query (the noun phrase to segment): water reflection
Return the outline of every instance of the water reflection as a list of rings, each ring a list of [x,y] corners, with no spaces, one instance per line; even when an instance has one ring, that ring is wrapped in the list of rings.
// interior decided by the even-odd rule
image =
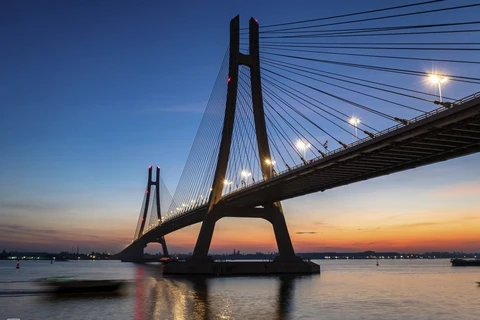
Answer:
[[[135,320],[148,319],[191,319],[198,320],[219,318],[224,319],[257,318],[274,319],[278,320],[289,319],[292,315],[295,283],[300,277],[288,276],[275,277],[229,278],[195,277],[187,278],[163,277],[155,267],[137,266],[145,269],[145,276],[141,280],[137,279],[135,307]],[[144,311],[140,311],[142,305]],[[138,272],[139,277],[142,272]]]
[[[279,284],[277,310],[276,318],[280,320],[281,319],[288,319],[291,312],[292,301],[294,292],[294,286],[296,277],[292,276],[281,276],[279,280]]]
[[[155,281],[155,285],[150,288],[150,295],[148,299],[150,312],[151,317],[143,318],[148,319],[211,319],[208,303],[207,279],[180,279],[162,278]]]
[[[135,273],[135,280],[136,285],[135,289],[135,303],[134,312],[135,320],[140,320],[144,319],[144,305],[143,307],[144,299],[144,286],[143,288],[144,282],[143,280],[144,276],[144,269],[142,268],[136,268]]]
[[[207,279],[203,278],[193,278],[189,280],[192,283],[194,296],[195,306],[195,319],[209,319],[212,317],[210,305],[208,297],[209,297]]]

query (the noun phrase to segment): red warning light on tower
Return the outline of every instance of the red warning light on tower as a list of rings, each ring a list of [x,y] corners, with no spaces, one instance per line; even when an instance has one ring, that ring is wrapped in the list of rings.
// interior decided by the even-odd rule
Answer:
[[[258,24],[258,19],[254,19],[256,23],[257,22]]]
[[[231,77],[228,77],[227,82],[230,82],[231,81]]]

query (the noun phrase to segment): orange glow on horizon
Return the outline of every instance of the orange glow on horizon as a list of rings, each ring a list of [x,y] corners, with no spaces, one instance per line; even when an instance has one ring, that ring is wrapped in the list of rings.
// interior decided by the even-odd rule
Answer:
[[[408,188],[382,188],[377,186],[373,188],[366,183],[359,189],[347,185],[342,191],[304,197],[298,201],[285,201],[284,210],[291,239],[296,252],[325,252],[393,251],[401,253],[422,253],[428,251],[451,251],[480,252],[480,217],[478,213],[480,181],[465,181],[454,184],[437,185],[432,188],[415,188],[415,184]],[[53,220],[38,216],[30,219],[31,212],[16,212],[0,225],[0,242],[5,250],[60,252],[79,246],[83,252],[94,251],[119,252],[132,241],[139,213],[134,216],[130,213],[138,210],[136,201],[126,207],[114,202],[112,206],[103,208],[92,205],[83,212],[79,210],[68,212],[64,219]],[[240,218],[225,218],[217,221],[210,249],[210,253],[231,253],[235,248],[243,253],[256,252],[277,252],[273,229],[270,223],[262,219]],[[200,223],[166,235],[167,244],[171,253],[188,253],[193,251],[200,229]],[[160,247],[151,243],[147,248],[146,252],[160,252]],[[409,199],[398,206],[391,206],[398,199]],[[345,202],[344,193],[354,194]],[[373,203],[371,192],[376,199]]]
[[[335,251],[340,252],[371,251],[393,251],[402,253],[409,252],[422,253],[428,251],[452,251],[479,252],[480,235],[477,231],[480,227],[480,216],[469,214],[467,210],[454,219],[408,222],[401,221],[393,223],[387,219],[374,227],[362,227],[357,223],[339,228],[328,224],[296,223],[292,215],[287,216],[292,222],[287,221],[290,236],[296,252],[322,252]],[[116,224],[114,232],[107,225],[97,225],[84,229],[64,226],[62,231],[51,232],[47,230],[26,228],[15,233],[0,236],[1,242],[9,246],[40,248],[36,251],[46,251],[48,247],[64,244],[65,250],[72,247],[93,248],[88,250],[118,252],[131,242],[133,235],[130,221],[125,221],[120,225]],[[266,221],[258,219],[225,218],[217,222],[210,249],[210,253],[229,253],[236,249],[244,253],[255,252],[276,252],[277,248],[272,226]],[[166,235],[167,244],[172,252],[183,253],[193,252],[201,224],[197,224]],[[147,247],[147,252],[158,252],[161,248],[152,244]]]

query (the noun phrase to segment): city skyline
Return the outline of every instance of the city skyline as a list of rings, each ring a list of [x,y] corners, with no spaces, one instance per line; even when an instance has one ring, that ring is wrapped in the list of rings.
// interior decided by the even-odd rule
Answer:
[[[303,8],[285,3],[272,7],[252,2],[239,8],[225,3],[214,16],[201,4],[160,6],[153,2],[141,7],[130,3],[120,8],[107,3],[86,2],[82,5],[59,3],[53,7],[37,5],[31,1],[28,8],[12,3],[1,5],[9,15],[0,26],[0,35],[5,41],[7,49],[0,65],[6,77],[0,78],[0,100],[5,106],[0,115],[2,153],[9,156],[0,158],[0,249],[20,251],[33,245],[46,251],[76,246],[117,253],[133,239],[146,181],[146,167],[160,165],[162,178],[172,193],[181,174],[228,42],[228,20],[240,12],[243,25],[250,16],[259,17],[260,22],[266,24],[312,17],[311,9],[321,9],[314,1],[308,1]],[[435,250],[479,252],[480,202],[480,154],[470,156],[386,176],[282,202],[295,251],[391,251],[420,253]],[[271,224],[263,220],[226,218],[217,222],[210,252],[227,252],[234,248],[243,252],[277,251]],[[170,252],[192,252],[200,228],[198,224],[165,236]],[[324,6],[315,16],[343,13],[345,1]],[[350,6],[351,12],[379,7],[374,0]],[[149,245],[147,252],[158,252],[161,245]],[[445,86],[444,95],[454,95],[451,87]]]

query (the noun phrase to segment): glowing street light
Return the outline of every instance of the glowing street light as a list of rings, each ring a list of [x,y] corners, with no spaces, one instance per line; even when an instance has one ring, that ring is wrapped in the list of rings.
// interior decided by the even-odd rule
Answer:
[[[242,183],[245,187],[247,183],[247,181],[249,176],[251,176],[251,173],[245,170],[242,170],[241,173],[242,179]]]
[[[311,145],[307,142],[302,141],[304,140],[298,140],[296,144],[296,146],[299,150],[303,150],[303,158],[305,161],[306,153],[306,149],[311,147]]]
[[[349,123],[353,125],[355,129],[355,135],[358,140],[358,136],[357,127],[360,122],[361,122],[360,119],[359,119],[355,117],[351,117],[349,120]]]
[[[274,160],[267,159],[266,158],[265,163],[269,165],[274,165],[276,162]]]
[[[270,177],[273,177],[273,168],[276,163],[276,161],[275,160],[267,159],[266,158],[265,163],[270,166]]]
[[[440,102],[443,102],[442,99],[441,84],[445,83],[448,81],[448,77],[435,74],[430,74],[429,76],[429,80],[432,84],[436,84],[438,85],[439,93],[439,98]]]
[[[226,179],[224,181],[224,186],[227,186],[225,187],[229,186],[229,193],[231,190],[231,186],[233,182]]]

